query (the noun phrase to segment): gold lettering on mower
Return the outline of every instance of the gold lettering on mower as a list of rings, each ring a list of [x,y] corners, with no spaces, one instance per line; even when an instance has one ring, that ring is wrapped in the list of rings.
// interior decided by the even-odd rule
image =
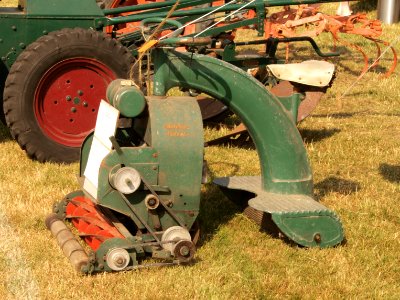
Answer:
[[[166,130],[166,134],[167,136],[176,137],[185,137],[189,136],[188,129],[189,131],[189,127],[187,124],[177,123],[168,123],[164,125],[164,127]]]

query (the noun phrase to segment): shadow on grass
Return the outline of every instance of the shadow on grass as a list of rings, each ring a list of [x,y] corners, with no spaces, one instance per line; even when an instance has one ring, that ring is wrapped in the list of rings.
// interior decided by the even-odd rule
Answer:
[[[340,130],[336,128],[332,128],[334,129],[323,129],[319,130],[303,129],[299,130],[304,142],[306,143],[311,142],[317,142],[323,140],[332,136],[339,132],[340,132]]]
[[[222,141],[222,140],[218,143],[211,143],[207,145],[211,146],[216,145],[221,146],[232,147],[236,147],[251,150],[255,150],[255,146],[254,143],[249,135],[247,131],[237,135],[236,137],[226,138],[226,140]]]
[[[205,192],[202,193],[202,198],[200,206],[199,222],[201,230],[200,238],[197,244],[200,247],[212,239],[217,233],[221,225],[228,223],[238,214],[242,213],[253,222],[257,224],[259,231],[267,234],[273,238],[281,240],[289,246],[296,247],[301,246],[283,234],[281,230],[272,219],[272,215],[255,209],[248,206],[248,200],[255,197],[254,193],[237,190],[228,190],[224,191],[216,186],[209,184]],[[329,178],[320,184],[320,188],[325,187],[325,192],[320,193],[323,194],[333,191],[339,192],[343,194],[348,194],[356,191],[360,188],[358,183],[336,178]],[[347,241],[344,239],[339,245],[344,245]]]
[[[394,183],[400,183],[400,165],[391,165],[384,163],[385,164],[380,164],[379,169],[380,174],[387,180]]]
[[[353,112],[351,113],[345,112],[341,113],[325,114],[314,114],[313,117],[330,117],[336,119],[345,119],[350,118],[359,113]]]
[[[375,116],[394,117],[400,117],[400,113],[385,113],[371,112],[367,110],[362,110],[364,111],[350,112],[339,113],[327,114],[313,114],[312,117],[319,118],[326,118],[328,117],[336,119],[345,119],[350,118],[354,116]]]
[[[227,223],[237,214],[242,213],[253,222],[255,222],[259,227],[259,231],[269,234],[271,237],[282,240],[290,246],[296,246],[298,245],[288,238],[284,236],[274,222],[272,221],[271,214],[256,210],[248,206],[248,200],[254,198],[254,194],[250,192],[237,190],[231,190],[227,189],[223,191],[218,187],[214,185],[207,185],[207,191],[202,194],[202,198],[199,217],[198,218],[201,230],[200,238],[196,246],[200,248],[203,244],[212,239],[217,232],[220,226]]]
[[[8,127],[7,127],[3,124],[0,122],[0,142],[3,142],[7,141],[12,140],[11,134],[10,133]]]
[[[368,12],[373,11],[377,9],[377,0],[363,0],[365,1],[361,1],[351,4],[350,7],[353,12],[353,13],[362,12]]]
[[[239,165],[232,163],[220,161],[216,161],[211,163],[207,162],[208,167],[212,166],[216,166],[220,165],[224,166],[224,170],[230,169],[233,170],[229,172],[229,174],[224,175],[227,176],[235,176],[239,170],[240,169]],[[215,177],[213,173],[212,173],[209,168],[208,171],[209,175],[211,175],[210,177],[214,178]]]
[[[329,194],[333,192],[338,193],[344,195],[349,195],[356,192],[361,189],[360,184],[356,182],[340,178],[334,176],[330,176],[319,182],[315,186],[315,196],[317,201]]]
[[[215,184],[206,184],[206,190],[202,192],[202,198],[200,204],[200,210],[198,219],[201,230],[200,238],[197,244],[197,247],[201,247],[204,243],[212,239],[218,230],[220,226],[229,222],[236,214],[241,213],[241,207],[228,199]]]
[[[323,129],[319,130],[303,129],[299,129],[300,134],[302,138],[305,143],[312,142],[318,142],[334,135],[341,131],[335,127],[334,129]],[[245,133],[238,134],[238,136],[234,138],[229,138],[225,141],[218,143],[219,146],[236,147],[251,150],[255,150],[255,145],[248,133],[244,132]]]

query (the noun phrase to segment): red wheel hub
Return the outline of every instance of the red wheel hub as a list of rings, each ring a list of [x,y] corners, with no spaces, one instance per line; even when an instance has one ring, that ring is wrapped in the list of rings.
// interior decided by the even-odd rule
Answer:
[[[39,125],[45,134],[54,141],[60,144],[71,147],[79,147],[84,139],[90,132],[94,128],[100,100],[105,98],[107,86],[112,80],[116,79],[116,74],[108,67],[104,64],[94,59],[88,58],[72,58],[61,61],[50,68],[41,78],[35,92],[34,101],[35,116]]]

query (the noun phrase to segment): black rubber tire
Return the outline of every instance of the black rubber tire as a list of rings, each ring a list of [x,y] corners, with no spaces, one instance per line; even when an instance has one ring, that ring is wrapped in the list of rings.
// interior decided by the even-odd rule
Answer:
[[[4,88],[5,82],[9,72],[5,64],[0,64],[0,123],[6,125],[5,114],[4,115],[3,102],[3,98]]]
[[[34,108],[35,103],[34,96],[37,85],[45,72],[60,61],[71,58],[85,58],[94,59],[104,64],[114,73],[117,78],[127,78],[133,57],[128,50],[116,41],[99,32],[77,28],[52,32],[40,38],[30,45],[21,53],[12,67],[5,83],[4,96],[4,110],[6,121],[12,135],[17,141],[21,148],[27,152],[28,156],[41,162],[49,161],[69,163],[79,160],[80,148],[66,146],[56,142],[43,132],[36,118]]]

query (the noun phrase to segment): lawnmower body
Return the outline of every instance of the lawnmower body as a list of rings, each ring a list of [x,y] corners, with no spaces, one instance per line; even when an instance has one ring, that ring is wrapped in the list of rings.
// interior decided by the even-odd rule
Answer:
[[[343,239],[342,225],[335,213],[313,199],[313,180],[308,158],[291,112],[259,82],[250,75],[240,69],[220,60],[202,55],[181,53],[165,49],[155,49],[151,52],[154,63],[154,81],[153,96],[141,96],[134,84],[122,80],[113,82],[109,89],[121,92],[108,93],[110,103],[117,107],[124,120],[119,122],[119,129],[109,138],[105,135],[101,144],[109,147],[103,159],[99,160],[98,155],[91,158],[92,154],[102,152],[93,148],[96,143],[96,132],[85,140],[82,149],[80,179],[82,190],[70,194],[62,201],[56,204],[53,215],[48,219],[47,224],[77,269],[86,272],[126,270],[154,264],[146,262],[144,258],[163,259],[161,265],[185,263],[193,260],[195,243],[197,239],[195,226],[200,204],[200,191],[204,167],[201,113],[195,100],[190,97],[166,97],[167,91],[173,87],[190,88],[204,92],[221,101],[239,116],[243,121],[255,143],[261,164],[261,176],[220,178],[213,181],[236,201],[265,215],[287,238],[300,245],[308,247],[327,247],[339,244]],[[72,221],[81,236],[93,250],[89,255],[82,254],[83,259],[76,259],[77,253],[85,253],[80,244],[69,247],[69,243],[76,243],[62,234],[67,228],[58,229],[63,219]],[[293,95],[292,102],[298,104],[298,95]],[[116,118],[111,128],[118,127]],[[146,105],[142,108],[143,98]]]
[[[102,159],[100,165],[92,163],[98,159],[99,152],[95,145],[98,140],[96,131],[86,139],[82,147],[80,180],[83,190],[71,194],[55,206],[55,210],[61,218],[66,218],[72,222],[94,252],[88,257],[77,261],[73,252],[69,253],[70,260],[78,270],[88,273],[100,271],[114,271],[140,267],[139,261],[147,256],[166,260],[170,263],[182,263],[191,260],[194,254],[194,245],[190,234],[199,212],[200,202],[200,192],[203,170],[203,131],[201,115],[196,99],[189,97],[151,97],[146,97],[146,106],[140,116],[131,119],[130,128],[118,128],[116,138],[112,140],[113,149]],[[122,86],[123,92],[116,92],[113,98],[129,97],[139,92],[134,86],[127,89]],[[55,218],[50,218],[47,225],[54,231]],[[121,81],[111,83],[110,89],[120,84]],[[144,100],[139,94],[140,99],[130,98],[131,102]],[[125,115],[129,115],[131,111],[125,109]],[[83,251],[78,245],[74,250]],[[65,248],[65,240],[61,238],[61,242]],[[100,123],[108,121],[99,118]]]

